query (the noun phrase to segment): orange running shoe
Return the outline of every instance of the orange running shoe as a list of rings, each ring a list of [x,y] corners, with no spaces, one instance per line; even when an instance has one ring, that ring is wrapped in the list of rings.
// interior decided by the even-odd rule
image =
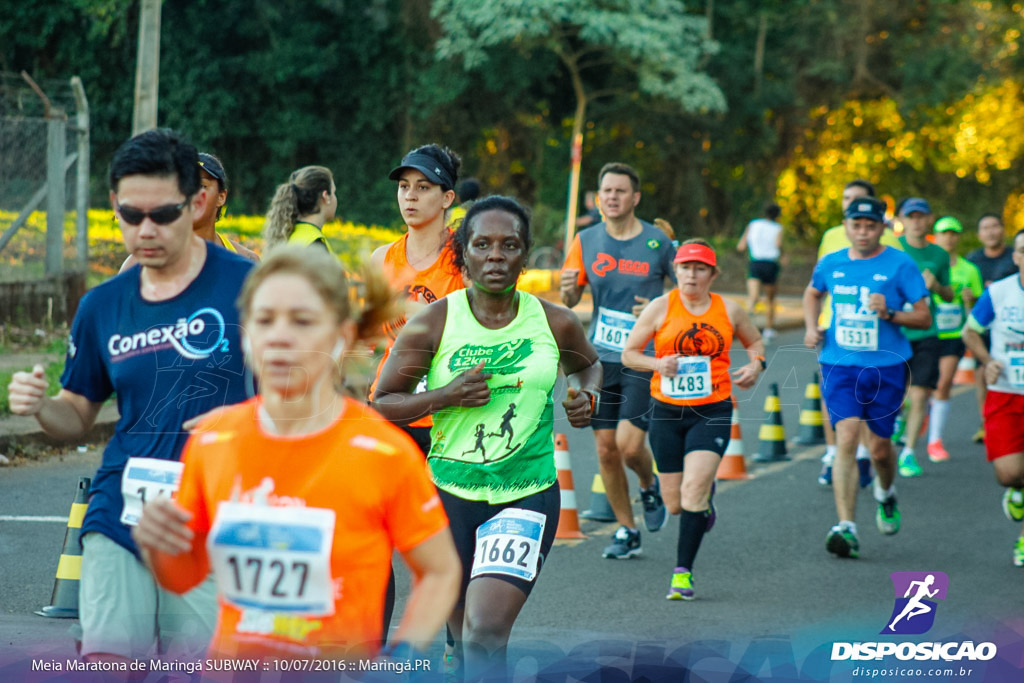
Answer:
[[[944,462],[949,460],[950,456],[948,452],[945,448],[941,440],[928,443],[927,449],[928,457],[931,462]]]

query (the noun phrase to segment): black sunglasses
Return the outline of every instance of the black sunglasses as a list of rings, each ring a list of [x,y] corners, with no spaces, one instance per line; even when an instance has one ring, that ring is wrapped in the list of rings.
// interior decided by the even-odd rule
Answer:
[[[188,203],[187,199],[180,203],[161,206],[149,211],[145,211],[117,203],[117,211],[121,219],[128,224],[134,226],[139,225],[147,217],[158,225],[167,225],[178,219],[182,214],[183,210]]]

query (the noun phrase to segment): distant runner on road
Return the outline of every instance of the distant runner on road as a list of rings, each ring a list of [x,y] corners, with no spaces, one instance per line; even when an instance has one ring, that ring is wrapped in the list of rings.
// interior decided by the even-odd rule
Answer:
[[[805,346],[813,349],[823,342],[819,357],[822,375],[822,389],[830,419],[836,432],[837,450],[832,475],[838,522],[826,536],[826,549],[840,557],[859,557],[859,543],[854,515],[858,488],[858,478],[855,455],[863,423],[867,424],[869,449],[875,470],[874,494],[878,507],[875,521],[882,534],[893,535],[900,529],[901,516],[897,507],[894,481],[896,463],[890,438],[904,397],[910,346],[900,327],[926,329],[930,326],[929,293],[912,259],[901,252],[881,244],[886,205],[878,199],[865,197],[852,201],[845,213],[845,224],[851,248],[832,253],[819,261],[804,294]],[[827,331],[818,327],[822,298],[831,295],[832,321]],[[913,311],[903,310],[906,303],[911,304]]]
[[[719,271],[715,251],[702,239],[685,240],[675,255],[677,287],[653,301],[641,314],[623,352],[623,362],[630,368],[653,372],[650,389],[655,404],[651,424],[651,442],[658,465],[662,490],[669,513],[681,516],[676,559],[667,600],[693,600],[693,565],[703,537],[716,521],[712,499],[716,472],[731,435],[732,387],[750,389],[765,368],[764,345],[759,332],[740,305],[709,290]],[[731,374],[729,350],[735,337],[746,349],[750,362]],[[645,355],[644,350],[653,338],[656,358]]]
[[[1004,514],[1013,522],[1024,522],[1024,327],[1021,323],[1024,319],[1024,229],[1016,233],[1013,240],[1013,258],[1020,272],[994,283],[984,292],[972,310],[963,334],[966,345],[975,355],[983,371],[988,388],[984,413],[986,459],[992,463],[998,483],[1006,488],[1002,499]],[[1015,566],[1024,567],[1024,524],[1014,547],[1012,557]],[[987,331],[991,333],[991,349],[986,347],[980,335]]]
[[[641,199],[639,176],[631,166],[609,162],[599,172],[599,193],[604,222],[578,233],[569,250],[561,276],[561,299],[570,309],[578,303],[585,286],[590,286],[594,307],[588,335],[598,352],[605,371],[598,410],[592,419],[600,472],[610,505],[620,526],[603,552],[605,558],[626,559],[641,554],[641,536],[634,519],[625,467],[632,469],[639,479],[646,528],[653,533],[664,525],[667,515],[653,470],[653,459],[646,442],[651,407],[650,374],[624,368],[620,356],[637,317],[650,301],[663,294],[666,279],[674,281],[672,243],[662,231],[636,217],[635,210]]]

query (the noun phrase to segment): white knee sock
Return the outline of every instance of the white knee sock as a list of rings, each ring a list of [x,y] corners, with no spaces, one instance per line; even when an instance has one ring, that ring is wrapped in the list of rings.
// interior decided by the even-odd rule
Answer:
[[[932,398],[929,421],[929,437],[928,442],[931,443],[941,440],[942,435],[949,413],[949,400],[940,400]]]

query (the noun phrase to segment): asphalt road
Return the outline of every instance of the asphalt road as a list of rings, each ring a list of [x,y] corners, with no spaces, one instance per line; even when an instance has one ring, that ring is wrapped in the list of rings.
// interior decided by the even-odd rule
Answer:
[[[704,540],[695,566],[696,601],[683,603],[664,600],[674,562],[678,521],[674,518],[658,533],[643,532],[643,556],[627,561],[605,560],[600,555],[616,525],[583,521],[584,542],[558,542],[513,632],[510,656],[519,678],[529,679],[544,666],[558,680],[565,680],[562,670],[587,673],[600,664],[615,673],[601,680],[676,679],[685,664],[702,680],[856,680],[850,669],[864,662],[829,662],[832,642],[878,641],[895,603],[891,571],[939,571],[949,575],[949,592],[937,609],[934,625],[926,635],[902,637],[914,641],[992,641],[999,654],[990,662],[956,662],[974,671],[965,680],[1024,680],[1024,570],[1013,567],[1009,554],[1019,528],[1005,519],[1000,509],[1000,491],[981,447],[969,441],[979,422],[972,389],[955,394],[945,441],[953,459],[936,465],[922,457],[923,477],[897,481],[903,525],[897,536],[885,537],[876,531],[870,491],[862,491],[857,512],[862,557],[842,560],[825,552],[824,539],[835,518],[831,489],[816,484],[822,447],[790,448],[791,460],[766,466],[752,463],[767,385],[778,382],[787,437],[796,438],[803,391],[816,369],[814,354],[801,347],[801,333],[789,332],[768,350],[769,370],[755,389],[737,395],[750,480],[718,484],[718,524]],[[31,658],[73,656],[68,622],[40,618],[31,613],[48,602],[64,533],[63,523],[9,520],[11,515],[67,516],[78,476],[90,476],[98,462],[98,453],[72,454],[0,472],[0,680]],[[596,466],[591,432],[569,428],[564,419],[555,427],[568,435],[578,500],[585,509]],[[400,593],[406,593],[407,577],[400,575]],[[913,676],[880,680],[918,680]],[[957,676],[929,680],[964,680]],[[734,350],[734,361],[746,355]]]

